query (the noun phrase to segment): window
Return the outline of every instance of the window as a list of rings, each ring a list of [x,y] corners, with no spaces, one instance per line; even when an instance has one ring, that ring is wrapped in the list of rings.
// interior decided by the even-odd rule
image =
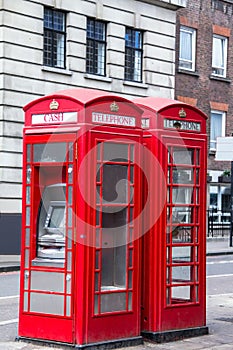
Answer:
[[[196,39],[196,30],[191,28],[181,26],[180,31],[180,40],[179,61],[179,67],[182,69],[186,70],[195,71],[195,59]]]
[[[227,38],[216,35],[214,35],[213,38],[213,42],[212,61],[212,74],[219,76],[226,77],[227,54]]]
[[[226,115],[225,117],[225,112],[217,111],[211,111],[210,128],[210,149],[212,150],[216,150],[216,147],[217,137],[221,136],[225,136],[225,121]]]
[[[65,54],[66,32],[65,13],[61,11],[55,10],[49,8],[45,8],[44,13],[44,65],[52,67],[65,68]]]
[[[87,21],[87,37],[86,60],[86,72],[91,74],[95,74],[105,76],[106,56],[106,24],[103,22],[88,18]]]
[[[142,48],[143,36],[141,31],[128,28],[126,28],[125,41],[125,79],[130,81],[141,82],[142,80],[142,57],[143,53]]]

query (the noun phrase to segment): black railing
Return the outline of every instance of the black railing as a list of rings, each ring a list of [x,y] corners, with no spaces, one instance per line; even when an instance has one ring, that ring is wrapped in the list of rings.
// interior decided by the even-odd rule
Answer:
[[[208,228],[207,237],[228,237],[230,236],[231,228],[231,212],[229,211],[224,211],[216,209],[208,209],[207,212],[207,220]]]

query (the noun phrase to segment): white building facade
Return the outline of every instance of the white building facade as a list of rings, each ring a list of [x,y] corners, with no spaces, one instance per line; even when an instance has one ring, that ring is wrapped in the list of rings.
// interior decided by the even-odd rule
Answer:
[[[186,6],[186,0],[27,0],[0,0],[1,37],[0,44],[1,85],[0,98],[0,219],[0,254],[19,254],[21,217],[22,147],[22,130],[24,122],[23,106],[34,99],[62,89],[82,87],[104,90],[131,98],[142,96],[156,96],[174,98],[176,10]]]

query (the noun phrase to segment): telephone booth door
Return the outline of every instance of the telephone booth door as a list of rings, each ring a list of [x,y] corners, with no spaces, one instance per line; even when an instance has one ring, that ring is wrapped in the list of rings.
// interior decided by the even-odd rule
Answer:
[[[150,217],[151,227],[145,235],[143,244],[144,248],[143,269],[145,278],[143,283],[142,314],[142,334],[147,338],[160,342],[179,338],[204,334],[208,332],[206,325],[206,289],[205,270],[206,248],[206,162],[207,158],[206,145],[206,117],[199,109],[177,101],[150,97],[152,98],[136,99],[135,101],[143,110],[144,142],[146,149],[153,153],[162,169],[151,164],[150,182],[154,180],[153,197]],[[153,222],[155,211],[160,212],[157,220]],[[160,196],[162,191],[165,196]]]
[[[113,133],[107,128],[101,133],[98,129],[90,132],[93,162],[91,168],[93,190],[90,194],[90,200],[93,206],[90,212],[94,238],[93,247],[89,249],[90,259],[94,264],[89,266],[89,277],[87,322],[88,326],[87,343],[94,343],[114,339],[124,341],[120,344],[140,344],[142,340],[140,333],[140,286],[139,282],[140,270],[140,258],[141,250],[140,231],[141,225],[138,219],[141,210],[140,173],[141,133],[134,131],[134,135],[125,135],[125,131],[119,129]]]
[[[77,138],[75,133],[67,133],[62,135],[26,135],[24,139],[24,165],[23,206],[23,235],[24,239],[22,253],[21,293],[20,310],[19,335],[29,337],[47,339],[56,339],[63,342],[73,342],[72,330],[73,302],[73,296],[72,292],[74,276],[73,271],[74,202],[75,168],[74,146]]]

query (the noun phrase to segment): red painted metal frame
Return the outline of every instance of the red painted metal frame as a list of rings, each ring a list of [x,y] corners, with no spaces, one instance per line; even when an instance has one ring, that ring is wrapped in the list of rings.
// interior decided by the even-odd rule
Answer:
[[[142,140],[141,123],[142,110],[126,99],[103,92],[89,89],[75,89],[63,91],[44,97],[32,102],[25,107],[24,147],[23,174],[23,220],[21,274],[19,324],[19,336],[24,338],[48,340],[81,345],[125,338],[140,337],[140,256],[141,242],[139,238],[141,229],[139,220],[135,228],[135,240],[127,246],[129,250],[134,246],[133,267],[134,274],[133,281],[133,298],[132,311],[118,312],[97,315],[93,314],[94,297],[95,247],[92,245],[95,231],[95,208],[89,203],[94,203],[96,180],[96,166],[95,153],[91,152],[97,141],[106,142],[112,140],[116,142],[127,142],[135,146],[135,162],[140,164],[141,160],[141,150],[140,145]],[[36,245],[36,215],[41,197],[34,169],[32,176],[34,183],[27,184],[26,180],[27,158],[27,144],[47,143],[45,142],[64,142],[73,143],[74,154],[72,162],[67,159],[65,165],[67,171],[69,164],[73,165],[74,172],[72,212],[73,210],[73,218],[72,271],[66,269],[66,262],[64,268],[36,266],[32,266],[31,261],[35,257]],[[24,309],[24,287],[25,273],[30,275],[32,270],[43,271],[63,271],[65,277],[67,271],[72,275],[71,306],[71,315],[65,316],[30,312]],[[135,118],[135,125],[130,127],[126,125],[100,125],[92,123],[92,112],[110,113],[114,115],[129,116]],[[49,114],[54,113],[54,121],[57,117],[55,113],[78,112],[78,122],[66,123],[53,122],[49,124],[41,123],[32,125],[32,115]],[[141,214],[141,178],[140,167],[135,163],[134,204],[134,219]],[[37,187],[32,190],[31,204],[33,208],[30,226],[26,220],[26,187]],[[42,165],[47,169],[49,175],[56,179],[56,171],[50,170],[64,167],[64,163],[47,163]],[[30,245],[26,240],[25,228],[31,229]],[[57,110],[51,111],[50,105],[55,101],[57,105]],[[112,103],[116,111],[109,111]],[[46,179],[44,185],[54,182]],[[26,250],[30,254],[28,259],[25,254]],[[63,182],[67,182],[67,178],[63,178]],[[27,259],[29,265],[24,266]],[[40,164],[33,164],[34,168]],[[70,250],[66,248],[66,254]]]
[[[154,194],[151,206],[150,220],[152,227],[144,236],[143,247],[143,270],[144,280],[142,302],[142,331],[155,334],[170,331],[201,327],[206,325],[206,287],[205,270],[206,248],[206,226],[205,222],[206,202],[206,161],[207,157],[206,142],[206,116],[196,108],[177,101],[149,97],[151,98],[138,98],[133,101],[145,110],[142,118],[146,120],[144,134],[144,143],[147,149],[154,154],[162,168],[162,172],[156,167],[151,169],[150,180],[155,182],[153,188]],[[167,216],[167,210],[175,206],[168,202],[168,198],[164,198],[161,192],[167,193],[167,187],[170,191],[177,186],[168,182],[167,176],[168,170],[172,165],[168,163],[168,147],[178,147],[191,148],[196,152],[200,152],[200,164],[194,164],[191,168],[200,170],[200,183],[194,183],[194,192],[198,187],[200,194],[199,204],[190,205],[198,214],[192,224],[194,230],[199,230],[198,240],[193,239],[192,243],[173,244],[174,247],[190,246],[192,250],[198,250],[198,260],[194,260],[194,255],[190,255],[193,260],[187,264],[183,262],[176,266],[190,266],[191,271],[198,268],[198,278],[191,273],[190,282],[182,282],[181,286],[199,287],[198,298],[189,300],[172,300],[167,303],[167,293],[173,285],[166,282],[167,276],[171,278],[171,274],[167,275],[167,269],[172,266],[171,259],[167,262],[167,250],[172,245],[166,242]],[[173,127],[165,128],[164,119],[177,122],[190,121],[195,128],[198,122],[197,130],[184,130]],[[153,218],[157,210],[162,210],[155,224]],[[180,226],[190,226],[190,224],[180,224]],[[180,188],[185,185],[180,184]]]

